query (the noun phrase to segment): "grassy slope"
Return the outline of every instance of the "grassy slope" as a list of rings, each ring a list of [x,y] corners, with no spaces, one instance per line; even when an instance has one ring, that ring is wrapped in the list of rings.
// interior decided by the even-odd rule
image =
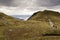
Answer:
[[[44,21],[32,20],[24,21],[18,20],[4,14],[0,14],[1,17],[0,22],[0,40],[56,40],[54,39],[59,40],[60,38],[60,37],[55,36],[57,37],[51,36],[53,37],[49,36],[51,37],[43,36],[41,35],[48,33],[54,33],[54,32],[50,26],[48,22]],[[59,31],[58,33],[60,33]],[[37,16],[37,18],[38,18],[38,17]],[[43,19],[44,19],[44,18],[43,17]]]
[[[33,20],[40,21],[44,21],[48,22],[48,19],[49,18],[53,21],[59,30],[60,26],[60,13],[52,11],[46,10],[41,12],[40,11],[35,13],[35,14],[31,16],[28,20]],[[45,17],[49,17],[47,18]]]

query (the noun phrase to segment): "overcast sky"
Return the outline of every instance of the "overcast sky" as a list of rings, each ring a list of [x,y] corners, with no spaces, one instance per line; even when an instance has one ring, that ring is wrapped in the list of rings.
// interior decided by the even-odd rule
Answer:
[[[60,12],[60,0],[0,0],[0,12],[3,12],[9,15],[30,15],[34,13],[35,12],[41,10],[39,11],[43,10],[47,10],[45,9],[52,10]]]

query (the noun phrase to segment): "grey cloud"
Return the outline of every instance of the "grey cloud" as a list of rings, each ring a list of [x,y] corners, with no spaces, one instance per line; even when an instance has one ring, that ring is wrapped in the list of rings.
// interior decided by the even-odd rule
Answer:
[[[53,7],[58,6],[60,5],[60,0],[0,0],[0,5],[7,6],[16,7],[20,7],[18,8],[22,9],[35,10],[39,10],[41,6],[42,7],[53,8]]]
[[[11,4],[12,0],[0,0],[0,5],[9,6]]]
[[[50,2],[54,5],[56,5],[54,6],[60,5],[60,0],[51,0]]]
[[[60,5],[60,0],[36,0],[36,5],[39,6],[50,7],[56,6]]]
[[[36,0],[32,3],[34,4],[29,6],[33,7],[28,9],[33,10],[40,10],[42,6],[43,8],[41,9],[44,9],[44,8],[47,9],[53,9],[55,6],[60,6],[60,0]],[[58,7],[56,7],[56,8],[57,8]]]
[[[2,5],[11,6],[18,6],[22,7],[31,6],[40,6],[38,7],[43,6],[47,7],[60,5],[60,0],[0,0],[0,4]]]

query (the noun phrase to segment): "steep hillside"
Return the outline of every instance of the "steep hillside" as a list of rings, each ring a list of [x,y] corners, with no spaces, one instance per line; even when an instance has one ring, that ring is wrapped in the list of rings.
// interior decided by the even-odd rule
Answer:
[[[43,21],[43,20],[47,21],[48,17],[49,18],[53,19],[51,20],[55,19],[55,21],[56,21],[60,20],[60,13],[58,12],[47,10],[43,10],[45,11],[39,11],[33,14],[28,20],[32,20]],[[58,19],[59,20],[57,20],[57,19]]]
[[[43,10],[45,11],[39,11],[33,14],[28,20],[33,20],[40,21],[44,21],[49,23],[49,19],[52,23],[53,22],[54,25],[58,27],[56,28],[60,28],[60,13],[58,12],[47,10]]]

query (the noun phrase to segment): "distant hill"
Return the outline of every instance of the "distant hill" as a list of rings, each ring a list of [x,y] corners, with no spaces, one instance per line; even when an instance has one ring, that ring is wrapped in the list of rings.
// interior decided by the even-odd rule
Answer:
[[[12,17],[20,19],[26,20],[32,15],[11,15]]]

